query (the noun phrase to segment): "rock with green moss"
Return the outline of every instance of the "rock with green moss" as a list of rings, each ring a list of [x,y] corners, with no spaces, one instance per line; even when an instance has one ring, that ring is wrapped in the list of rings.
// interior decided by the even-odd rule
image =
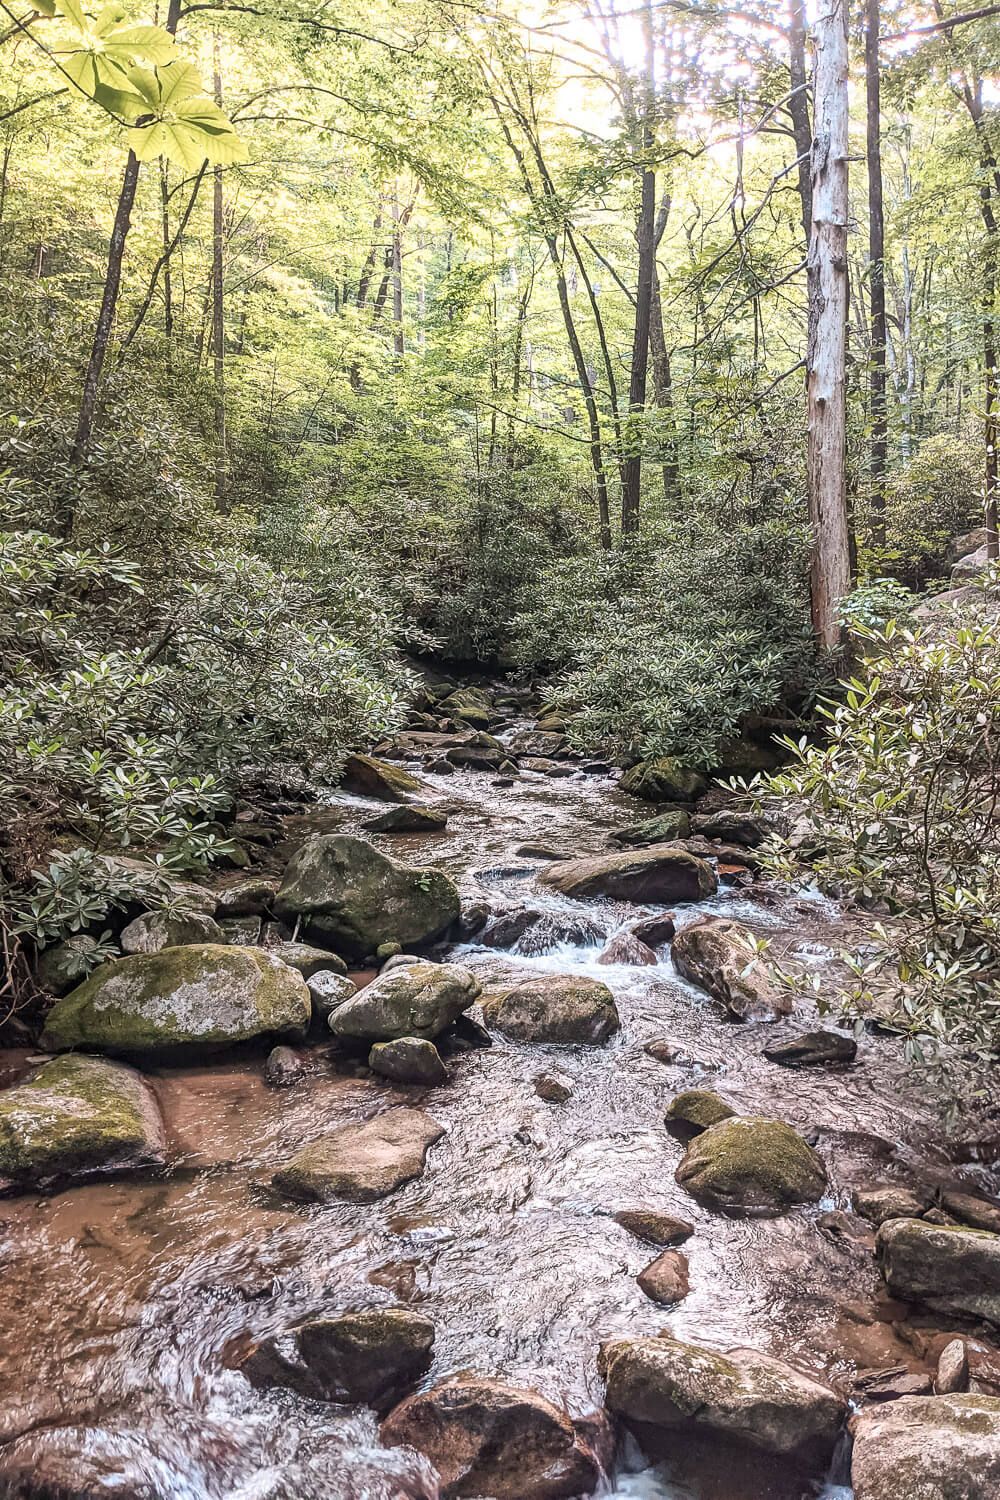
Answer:
[[[482,1009],[487,1023],[518,1042],[600,1045],[620,1029],[620,1021],[612,992],[602,983],[584,976],[570,975],[538,975],[484,1000]]]
[[[95,966],[99,945],[95,938],[86,934],[76,934],[65,941],[44,950],[38,958],[35,977],[40,987],[52,995],[61,996],[84,980]]]
[[[412,797],[426,795],[430,789],[427,784],[403,769],[371,756],[357,754],[347,757],[340,782],[346,791],[386,802],[401,803],[409,801]]]
[[[490,700],[480,691],[470,688],[462,688],[453,692],[440,704],[452,717],[477,729],[486,730],[490,727],[494,714]]]
[[[374,953],[383,942],[399,942],[406,948],[431,941],[443,933],[461,914],[457,886],[440,870],[403,865],[383,854],[366,840],[346,835],[316,835],[301,846],[288,865],[276,899],[277,915],[293,922],[302,918],[308,934],[350,958],[361,958]]]
[[[372,1202],[387,1195],[423,1172],[429,1147],[444,1135],[443,1127],[419,1108],[398,1107],[360,1123],[352,1124],[321,1138],[303,1150],[273,1174],[272,1182],[278,1190],[299,1201],[324,1203],[340,1198],[358,1202]]]
[[[618,1339],[602,1347],[600,1364],[606,1378],[606,1406],[627,1423],[668,1435],[674,1441],[700,1436],[739,1444],[787,1459],[797,1459],[820,1471],[833,1453],[845,1414],[845,1403],[831,1388],[778,1359],[750,1349],[717,1350],[662,1334],[658,1337]]]
[[[162,1164],[164,1157],[164,1130],[156,1100],[141,1076],[130,1067],[98,1058],[70,1055],[43,1064],[28,1079],[0,1092],[0,1189],[19,1190],[61,1185],[84,1177],[109,1174]]]
[[[120,940],[122,951],[127,954],[154,954],[165,948],[173,948],[192,944],[225,943],[226,936],[219,924],[211,917],[201,912],[160,910],[145,913],[137,917],[122,930]]]
[[[435,1333],[432,1321],[405,1308],[379,1307],[327,1318],[312,1318],[257,1344],[237,1367],[256,1388],[287,1387],[309,1398],[340,1403],[382,1407],[415,1383],[430,1365]]]
[[[684,766],[674,758],[662,757],[641,762],[626,772],[619,782],[619,790],[648,802],[668,802],[691,803],[705,792],[707,785],[706,779],[702,774]]]
[[[394,965],[338,1007],[330,1016],[330,1027],[337,1036],[374,1042],[390,1041],[404,1037],[433,1040],[471,1006],[480,994],[479,982],[471,971],[459,965],[419,961]]]
[[[777,1216],[796,1205],[819,1201],[827,1187],[827,1173],[821,1158],[791,1126],[779,1120],[741,1117],[724,1120],[710,1127],[692,1141],[676,1172],[676,1180],[701,1202],[730,1215]]]
[[[716,893],[717,877],[708,862],[674,844],[668,843],[627,852],[560,861],[547,867],[539,876],[539,881],[577,900],[605,898],[643,904],[662,904],[702,900]]]
[[[855,1500],[995,1500],[1000,1493],[1000,1397],[976,1394],[952,1394],[902,1399],[867,1409],[855,1421],[851,1476]]]
[[[876,1241],[877,1256],[890,1293],[901,1300],[920,1303],[942,1313],[963,1315],[1000,1326],[1000,1234],[959,1226],[936,1225],[924,1219],[897,1218],[881,1224]]]
[[[630,847],[642,847],[686,838],[691,833],[691,820],[689,812],[683,808],[677,807],[662,813],[653,818],[615,830],[610,836],[613,842]]]
[[[734,1018],[742,1020],[772,1019],[790,1014],[792,1007],[790,994],[780,989],[772,978],[764,961],[756,955],[751,933],[739,924],[720,917],[703,917],[677,933],[672,946],[673,961],[679,974],[706,991],[723,1005]]]
[[[207,944],[162,949],[159,953],[131,956],[100,967],[82,985],[57,1002],[48,1015],[41,1044],[53,1052],[82,1047],[112,1054],[182,1055],[202,1052],[269,1035],[300,1036],[311,1020],[311,1001],[303,977],[263,949]]]
[[[692,1131],[703,1131],[724,1120],[734,1117],[736,1113],[718,1094],[710,1090],[697,1088],[683,1091],[672,1100],[666,1111],[665,1121],[668,1125],[675,1124],[686,1127]]]
[[[448,815],[439,809],[419,804],[409,804],[392,808],[366,822],[364,826],[367,831],[390,834],[435,833],[447,829]]]

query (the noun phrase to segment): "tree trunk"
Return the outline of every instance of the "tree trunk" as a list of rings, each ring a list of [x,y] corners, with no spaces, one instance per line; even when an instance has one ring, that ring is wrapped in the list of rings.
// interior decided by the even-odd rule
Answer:
[[[811,183],[812,233],[808,259],[809,332],[807,354],[808,437],[808,490],[813,537],[810,573],[813,627],[821,647],[831,651],[840,645],[839,605],[850,586],[850,545],[846,498],[846,341],[849,298],[847,248],[848,200],[848,29],[847,0],[823,0],[816,27],[817,49]]]
[[[880,67],[880,0],[866,0],[865,52],[866,56],[867,156],[869,207],[870,375],[871,431],[870,461],[872,537],[877,547],[885,544],[885,481],[888,427],[886,366],[886,325],[884,217],[881,148]]]
[[[812,223],[812,204],[811,155],[812,131],[810,122],[806,54],[807,25],[805,0],[792,0],[789,33],[790,75],[791,90],[789,108],[797,157],[797,169],[801,216],[807,250],[811,241]]]
[[[622,500],[622,535],[637,533],[639,526],[642,458],[641,449],[641,419],[645,408],[650,335],[650,323],[655,264],[656,177],[651,155],[654,143],[655,65],[651,0],[646,0],[642,14],[645,65],[643,115],[639,147],[642,159],[641,199],[638,226],[638,270],[635,321],[629,393],[630,428],[627,454],[623,467]]]
[[[654,264],[654,279],[651,304],[650,348],[656,404],[663,414],[666,427],[662,473],[664,497],[668,504],[679,499],[680,493],[679,460],[674,410],[671,361],[667,347],[663,322],[662,303],[659,281]]]
[[[225,236],[223,170],[219,164],[213,170],[212,342],[213,354],[213,395],[215,450],[215,498],[217,512],[228,515],[226,431],[224,284]],[[221,108],[222,90],[218,39],[217,34],[214,43],[214,88],[216,104]]]
[[[394,354],[400,358],[404,352],[403,313],[403,293],[401,231],[404,220],[401,214],[397,196],[393,204],[392,269],[394,343]]]

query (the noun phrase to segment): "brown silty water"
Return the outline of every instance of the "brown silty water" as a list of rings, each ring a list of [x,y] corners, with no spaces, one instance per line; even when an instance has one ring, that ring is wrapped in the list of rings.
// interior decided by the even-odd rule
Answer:
[[[707,996],[675,976],[665,949],[656,968],[597,966],[599,946],[638,908],[568,900],[536,885],[537,863],[514,854],[525,840],[542,840],[572,854],[606,850],[609,830],[643,814],[607,780],[524,775],[507,788],[484,774],[426,778],[453,810],[444,834],[373,839],[395,857],[442,867],[458,879],[465,897],[503,909],[527,902],[550,914],[548,951],[526,956],[468,944],[449,953],[481,972],[575,971],[605,980],[615,993],[623,1028],[604,1048],[496,1044],[452,1057],[450,1083],[430,1090],[389,1085],[321,1045],[308,1052],[308,1077],[295,1089],[269,1090],[262,1082],[263,1053],[150,1073],[172,1135],[173,1167],[166,1177],[101,1182],[0,1203],[0,1494],[120,1495],[132,1500],[366,1500],[437,1495],[433,1472],[418,1455],[379,1447],[375,1414],[253,1388],[225,1362],[248,1343],[308,1315],[401,1303],[432,1318],[438,1331],[429,1382],[464,1368],[535,1388],[578,1415],[600,1408],[603,1393],[594,1358],[604,1338],[663,1330],[722,1346],[751,1344],[834,1379],[914,1355],[876,1310],[883,1293],[869,1250],[831,1234],[824,1212],[849,1206],[852,1185],[955,1174],[949,1142],[925,1076],[906,1070],[893,1038],[864,1036],[857,1065],[845,1071],[779,1069],[761,1057],[764,1044],[813,1020],[803,1005],[790,1025],[733,1024]],[[733,1220],[701,1209],[673,1179],[684,1147],[664,1130],[664,1109],[677,1090],[698,1083],[717,1088],[738,1111],[780,1116],[813,1138],[830,1171],[830,1198],[816,1208],[771,1220]],[[294,1207],[270,1188],[270,1174],[301,1147],[333,1129],[403,1102],[421,1104],[445,1129],[423,1176],[377,1204]],[[761,886],[731,889],[677,917],[724,910],[771,939],[775,953],[822,971],[845,936],[831,904]],[[690,1294],[673,1310],[655,1306],[635,1281],[655,1252],[623,1231],[610,1212],[639,1205],[689,1218]],[[288,822],[289,844],[275,852],[274,867],[311,831],[356,830],[375,805],[339,795]],[[608,1476],[607,1495],[686,1496],[663,1470]],[[573,1097],[557,1106],[535,1096],[534,1079],[554,1067],[573,1081]],[[667,1035],[701,1061],[665,1067],[642,1049]],[[996,1186],[983,1166],[961,1169],[973,1189]],[[735,1475],[725,1500],[763,1500]],[[25,1059],[8,1053],[0,1082],[15,1078]]]

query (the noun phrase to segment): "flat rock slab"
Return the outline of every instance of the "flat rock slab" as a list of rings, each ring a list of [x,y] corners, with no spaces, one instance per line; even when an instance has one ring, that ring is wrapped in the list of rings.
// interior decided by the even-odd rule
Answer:
[[[272,1183],[280,1191],[300,1201],[326,1202],[340,1198],[365,1203],[382,1198],[423,1173],[429,1147],[441,1138],[445,1129],[419,1108],[394,1108],[365,1122],[346,1127],[313,1143],[273,1174]]]
[[[584,976],[564,975],[540,975],[483,1000],[483,1013],[487,1022],[512,1039],[523,1042],[598,1045],[603,1043],[620,1028],[620,1021],[612,992],[602,983]]]
[[[793,1068],[817,1066],[845,1066],[855,1061],[857,1053],[857,1042],[852,1038],[832,1031],[818,1030],[806,1033],[786,1041],[776,1043],[763,1049],[763,1055],[767,1060],[782,1066]]]
[[[1000,1326],[1000,1235],[962,1226],[942,1226],[920,1219],[893,1218],[881,1224],[876,1241],[877,1256],[890,1293],[904,1301],[921,1303],[943,1313],[955,1313]]]

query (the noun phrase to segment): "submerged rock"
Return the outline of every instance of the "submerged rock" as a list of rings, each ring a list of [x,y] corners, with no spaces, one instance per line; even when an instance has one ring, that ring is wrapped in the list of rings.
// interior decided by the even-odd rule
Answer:
[[[499,995],[489,996],[483,1001],[483,1013],[488,1025],[494,1026],[505,1035],[517,1041],[598,1045],[604,1042],[620,1028],[620,1021],[612,992],[603,984],[587,977],[571,975],[541,975],[525,980]]]
[[[608,943],[598,957],[597,962],[602,965],[654,966],[658,961],[655,952],[632,932],[622,932],[615,935]]]
[[[388,1415],[381,1429],[382,1440],[390,1446],[407,1445],[426,1455],[439,1473],[442,1500],[488,1495],[494,1500],[565,1500],[591,1494],[602,1476],[596,1457],[578,1433],[568,1415],[534,1391],[518,1389],[489,1378],[462,1373],[409,1398]]]
[[[25,1190],[62,1184],[82,1178],[159,1165],[164,1161],[164,1131],[159,1109],[152,1091],[138,1073],[123,1064],[71,1054],[42,1064],[28,1079],[0,1092],[0,1190]]]
[[[671,942],[675,934],[675,920],[672,913],[665,913],[654,917],[641,918],[630,923],[627,930],[651,949],[655,950]]]
[[[716,893],[717,881],[711,865],[672,843],[624,853],[590,857],[555,863],[540,874],[539,881],[574,899],[607,898],[651,904],[701,900]]]
[[[722,1121],[734,1117],[737,1112],[715,1092],[705,1089],[688,1089],[674,1097],[666,1111],[665,1121],[667,1125],[678,1124],[688,1127],[689,1131],[701,1132]]]
[[[952,1394],[902,1400],[866,1410],[855,1421],[851,1475],[855,1500],[995,1500],[1000,1493],[1000,1398],[981,1395]]]
[[[819,1469],[830,1459],[845,1412],[844,1402],[829,1388],[782,1361],[750,1349],[720,1351],[662,1335],[654,1338],[618,1339],[601,1350],[608,1408],[629,1423],[681,1437],[703,1432],[776,1455],[798,1458]]]
[[[844,1066],[854,1061],[857,1054],[857,1043],[853,1038],[825,1030],[817,1030],[802,1034],[787,1041],[774,1044],[763,1049],[763,1055],[767,1060],[782,1066],[793,1068],[816,1066]]]
[[[371,1049],[368,1060],[369,1067],[378,1074],[394,1082],[427,1086],[433,1086],[446,1083],[449,1075],[437,1049],[432,1041],[410,1036],[405,1036],[398,1039],[378,1043]]]
[[[290,1047],[281,1045],[272,1049],[265,1063],[263,1078],[266,1085],[273,1088],[283,1088],[293,1086],[302,1080],[306,1071],[303,1058]]]
[[[203,944],[163,950],[154,954],[132,956],[100,967],[81,986],[56,1003],[47,1018],[41,1040],[44,1047],[55,1052],[82,1046],[109,1053],[164,1054],[225,1046],[267,1035],[300,1035],[308,1025],[311,1015],[310,995],[301,976],[263,949]]]
[[[401,803],[427,792],[427,786],[416,777],[398,767],[366,755],[353,754],[349,756],[344,766],[341,782],[346,791],[380,800]]]
[[[920,1191],[892,1184],[860,1187],[853,1193],[853,1204],[856,1212],[870,1223],[877,1226],[896,1218],[920,1218],[931,1205],[932,1196],[929,1190]]]
[[[705,792],[707,785],[706,778],[701,774],[685,767],[673,758],[662,757],[657,759],[643,761],[625,773],[619,783],[619,790],[646,801],[690,803]]]
[[[756,959],[748,930],[736,923],[720,917],[703,917],[687,926],[675,937],[672,951],[675,967],[682,976],[705,990],[735,1017],[742,1020],[773,1018],[790,1014],[792,1007],[791,997],[778,988],[761,960]]]
[[[442,934],[460,915],[459,893],[453,882],[438,870],[403,865],[392,860],[364,840],[344,835],[316,835],[300,847],[287,867],[275,902],[278,916],[304,919],[309,930],[349,957],[363,957],[374,952],[383,942],[400,942],[403,946],[425,943]]]
[[[393,808],[363,824],[367,831],[382,833],[429,833],[442,831],[447,827],[448,819],[446,814],[434,808],[416,804],[411,804]]]
[[[777,1120],[758,1118],[733,1118],[716,1123],[693,1140],[677,1170],[676,1178],[693,1196],[730,1215],[777,1216],[794,1205],[816,1202],[822,1197],[827,1185],[826,1169],[820,1157],[790,1125]]]
[[[939,1312],[958,1314],[1000,1326],[1000,1235],[970,1228],[933,1224],[921,1219],[896,1218],[882,1224],[876,1237],[876,1253],[890,1294],[903,1300],[924,1304]]]
[[[670,1306],[682,1301],[690,1289],[688,1262],[686,1256],[674,1249],[668,1249],[647,1266],[637,1277],[638,1285],[649,1299],[661,1305]]]
[[[347,1126],[314,1142],[272,1175],[275,1188],[298,1200],[322,1202],[343,1198],[358,1202],[370,1202],[387,1195],[423,1172],[429,1147],[444,1135],[443,1127],[420,1109],[401,1107],[390,1110],[367,1121]]]
[[[435,1334],[432,1321],[404,1308],[379,1307],[328,1318],[312,1318],[255,1346],[236,1366],[256,1388],[287,1387],[310,1398],[345,1404],[360,1404],[382,1407],[419,1379],[430,1365]]]
[[[121,931],[120,944],[125,954],[151,954],[164,949],[199,943],[226,943],[224,931],[213,918],[200,912],[173,912],[162,910],[141,914]]]
[[[330,1017],[330,1028],[340,1037],[377,1041],[389,1041],[404,1037],[432,1040],[474,1003],[480,992],[479,982],[471,971],[459,965],[418,962],[393,966],[336,1009]]]
[[[652,1210],[640,1209],[617,1210],[612,1216],[624,1229],[636,1237],[650,1244],[666,1247],[676,1246],[685,1242],[694,1234],[694,1228],[688,1221]]]
[[[563,1074],[553,1072],[539,1075],[534,1082],[534,1091],[539,1098],[551,1103],[565,1103],[573,1096],[573,1081]]]

